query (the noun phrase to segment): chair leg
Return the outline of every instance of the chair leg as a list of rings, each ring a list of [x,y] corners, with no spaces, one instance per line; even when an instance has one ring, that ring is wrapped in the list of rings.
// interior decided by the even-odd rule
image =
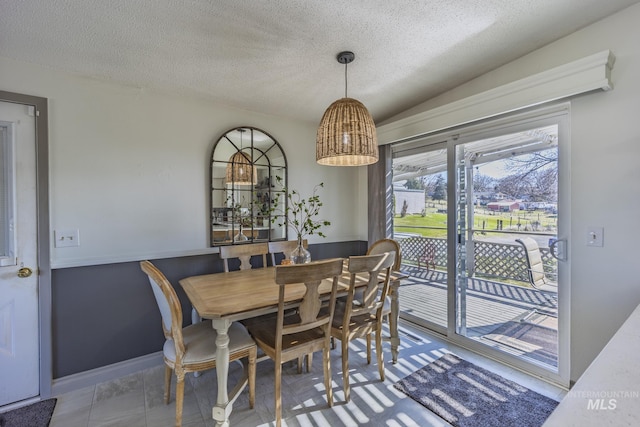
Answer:
[[[350,393],[349,372],[348,355],[349,357],[348,350],[348,338],[344,336],[341,342],[342,346],[341,347],[341,351],[343,379],[343,386],[345,397],[345,401],[348,402],[350,401]]]
[[[250,408],[254,409],[255,403],[255,393],[256,373],[257,349],[254,349],[249,352],[248,371],[249,396]]]
[[[276,427],[281,427],[282,418],[281,409],[281,383],[282,367],[281,360],[276,360],[275,369],[275,407],[276,423]]]
[[[324,380],[327,398],[329,408],[333,406],[333,400],[332,377],[330,359],[331,355],[330,354],[330,348],[326,346],[323,350],[323,360]]]
[[[170,399],[171,377],[173,373],[172,369],[167,365],[165,365],[165,385],[164,398],[165,404],[168,404]]]
[[[311,367],[312,363],[313,353],[310,353],[306,355],[299,356],[297,362],[297,370],[298,374],[301,374],[303,370],[303,365],[305,366],[307,373],[311,372]]]
[[[380,323],[376,333],[376,348],[378,367],[380,375],[381,381],[385,381],[385,373],[383,355],[382,338],[381,327]]]
[[[367,364],[371,364],[371,360],[372,344],[371,333],[367,333],[366,337],[367,349]]]
[[[184,390],[184,372],[179,372],[176,370],[177,381],[176,382],[176,427],[181,427],[182,423],[183,404]]]

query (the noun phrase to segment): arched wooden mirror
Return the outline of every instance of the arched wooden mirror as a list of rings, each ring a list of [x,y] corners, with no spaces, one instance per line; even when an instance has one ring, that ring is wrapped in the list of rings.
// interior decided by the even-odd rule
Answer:
[[[287,239],[287,229],[278,225],[284,222],[275,215],[282,215],[282,210],[274,211],[273,206],[283,207],[287,200],[285,194],[287,183],[287,164],[285,154],[278,142],[264,131],[251,127],[240,127],[226,131],[213,147],[211,161],[210,236],[211,246],[236,244]]]

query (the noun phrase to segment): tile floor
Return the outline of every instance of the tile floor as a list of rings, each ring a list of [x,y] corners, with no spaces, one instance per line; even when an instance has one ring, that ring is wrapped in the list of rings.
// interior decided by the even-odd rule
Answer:
[[[297,374],[296,364],[286,364],[283,371],[283,426],[356,426],[360,425],[411,426],[449,426],[444,421],[393,387],[395,382],[446,353],[451,352],[542,394],[560,401],[564,394],[563,390],[438,339],[405,323],[401,323],[400,359],[395,366],[391,362],[389,344],[385,342],[386,381],[380,382],[374,353],[372,365],[366,364],[364,339],[352,343],[350,355],[351,383],[351,402],[347,403],[343,401],[340,353],[339,345],[332,353],[334,405],[331,409],[326,404],[320,353],[313,358],[312,373]],[[163,403],[163,364],[128,376],[57,396],[58,400],[50,427],[96,427],[100,426],[153,427],[173,426],[175,414],[174,393],[168,406]],[[273,363],[269,360],[257,364],[256,407],[251,410],[248,405],[248,389],[243,391],[234,405],[230,421],[231,425],[249,427],[274,425]],[[215,426],[210,415],[215,401],[216,377],[214,370],[196,377],[189,373],[186,380],[183,419],[184,427]],[[243,370],[237,362],[230,366],[230,378],[238,378]],[[175,393],[175,379],[171,390]]]

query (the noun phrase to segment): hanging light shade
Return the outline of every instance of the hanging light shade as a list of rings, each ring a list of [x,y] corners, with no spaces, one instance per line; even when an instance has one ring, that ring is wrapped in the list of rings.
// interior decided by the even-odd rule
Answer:
[[[228,184],[243,185],[255,185],[257,182],[257,171],[246,153],[238,151],[230,158],[226,168],[226,181]]]
[[[345,64],[345,97],[332,103],[324,113],[317,131],[316,148],[316,161],[321,165],[344,166],[356,166],[372,164],[378,162],[378,151],[376,130],[374,122],[366,107],[360,102],[347,96],[347,64],[353,61],[355,55],[351,52],[341,52],[337,58],[340,63]]]
[[[255,185],[257,182],[257,168],[254,167],[250,158],[247,154],[243,152],[243,135],[246,130],[247,129],[241,128],[236,129],[240,134],[240,147],[236,153],[231,156],[226,168],[226,183],[234,185]]]

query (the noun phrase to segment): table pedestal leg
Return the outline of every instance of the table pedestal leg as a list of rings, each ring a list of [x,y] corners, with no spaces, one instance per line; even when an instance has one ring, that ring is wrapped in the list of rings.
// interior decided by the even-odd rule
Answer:
[[[222,319],[213,319],[212,324],[217,333],[216,346],[216,363],[217,385],[218,387],[216,405],[213,407],[212,416],[216,423],[216,427],[229,427],[229,419],[232,409],[232,403],[229,401],[227,389],[229,365],[229,341],[228,330],[231,324],[230,320]]]
[[[395,280],[390,283],[391,289],[391,310],[389,322],[390,332],[390,339],[393,365],[397,363],[398,355],[398,349],[400,342],[398,330],[399,308],[399,290],[400,280]]]

